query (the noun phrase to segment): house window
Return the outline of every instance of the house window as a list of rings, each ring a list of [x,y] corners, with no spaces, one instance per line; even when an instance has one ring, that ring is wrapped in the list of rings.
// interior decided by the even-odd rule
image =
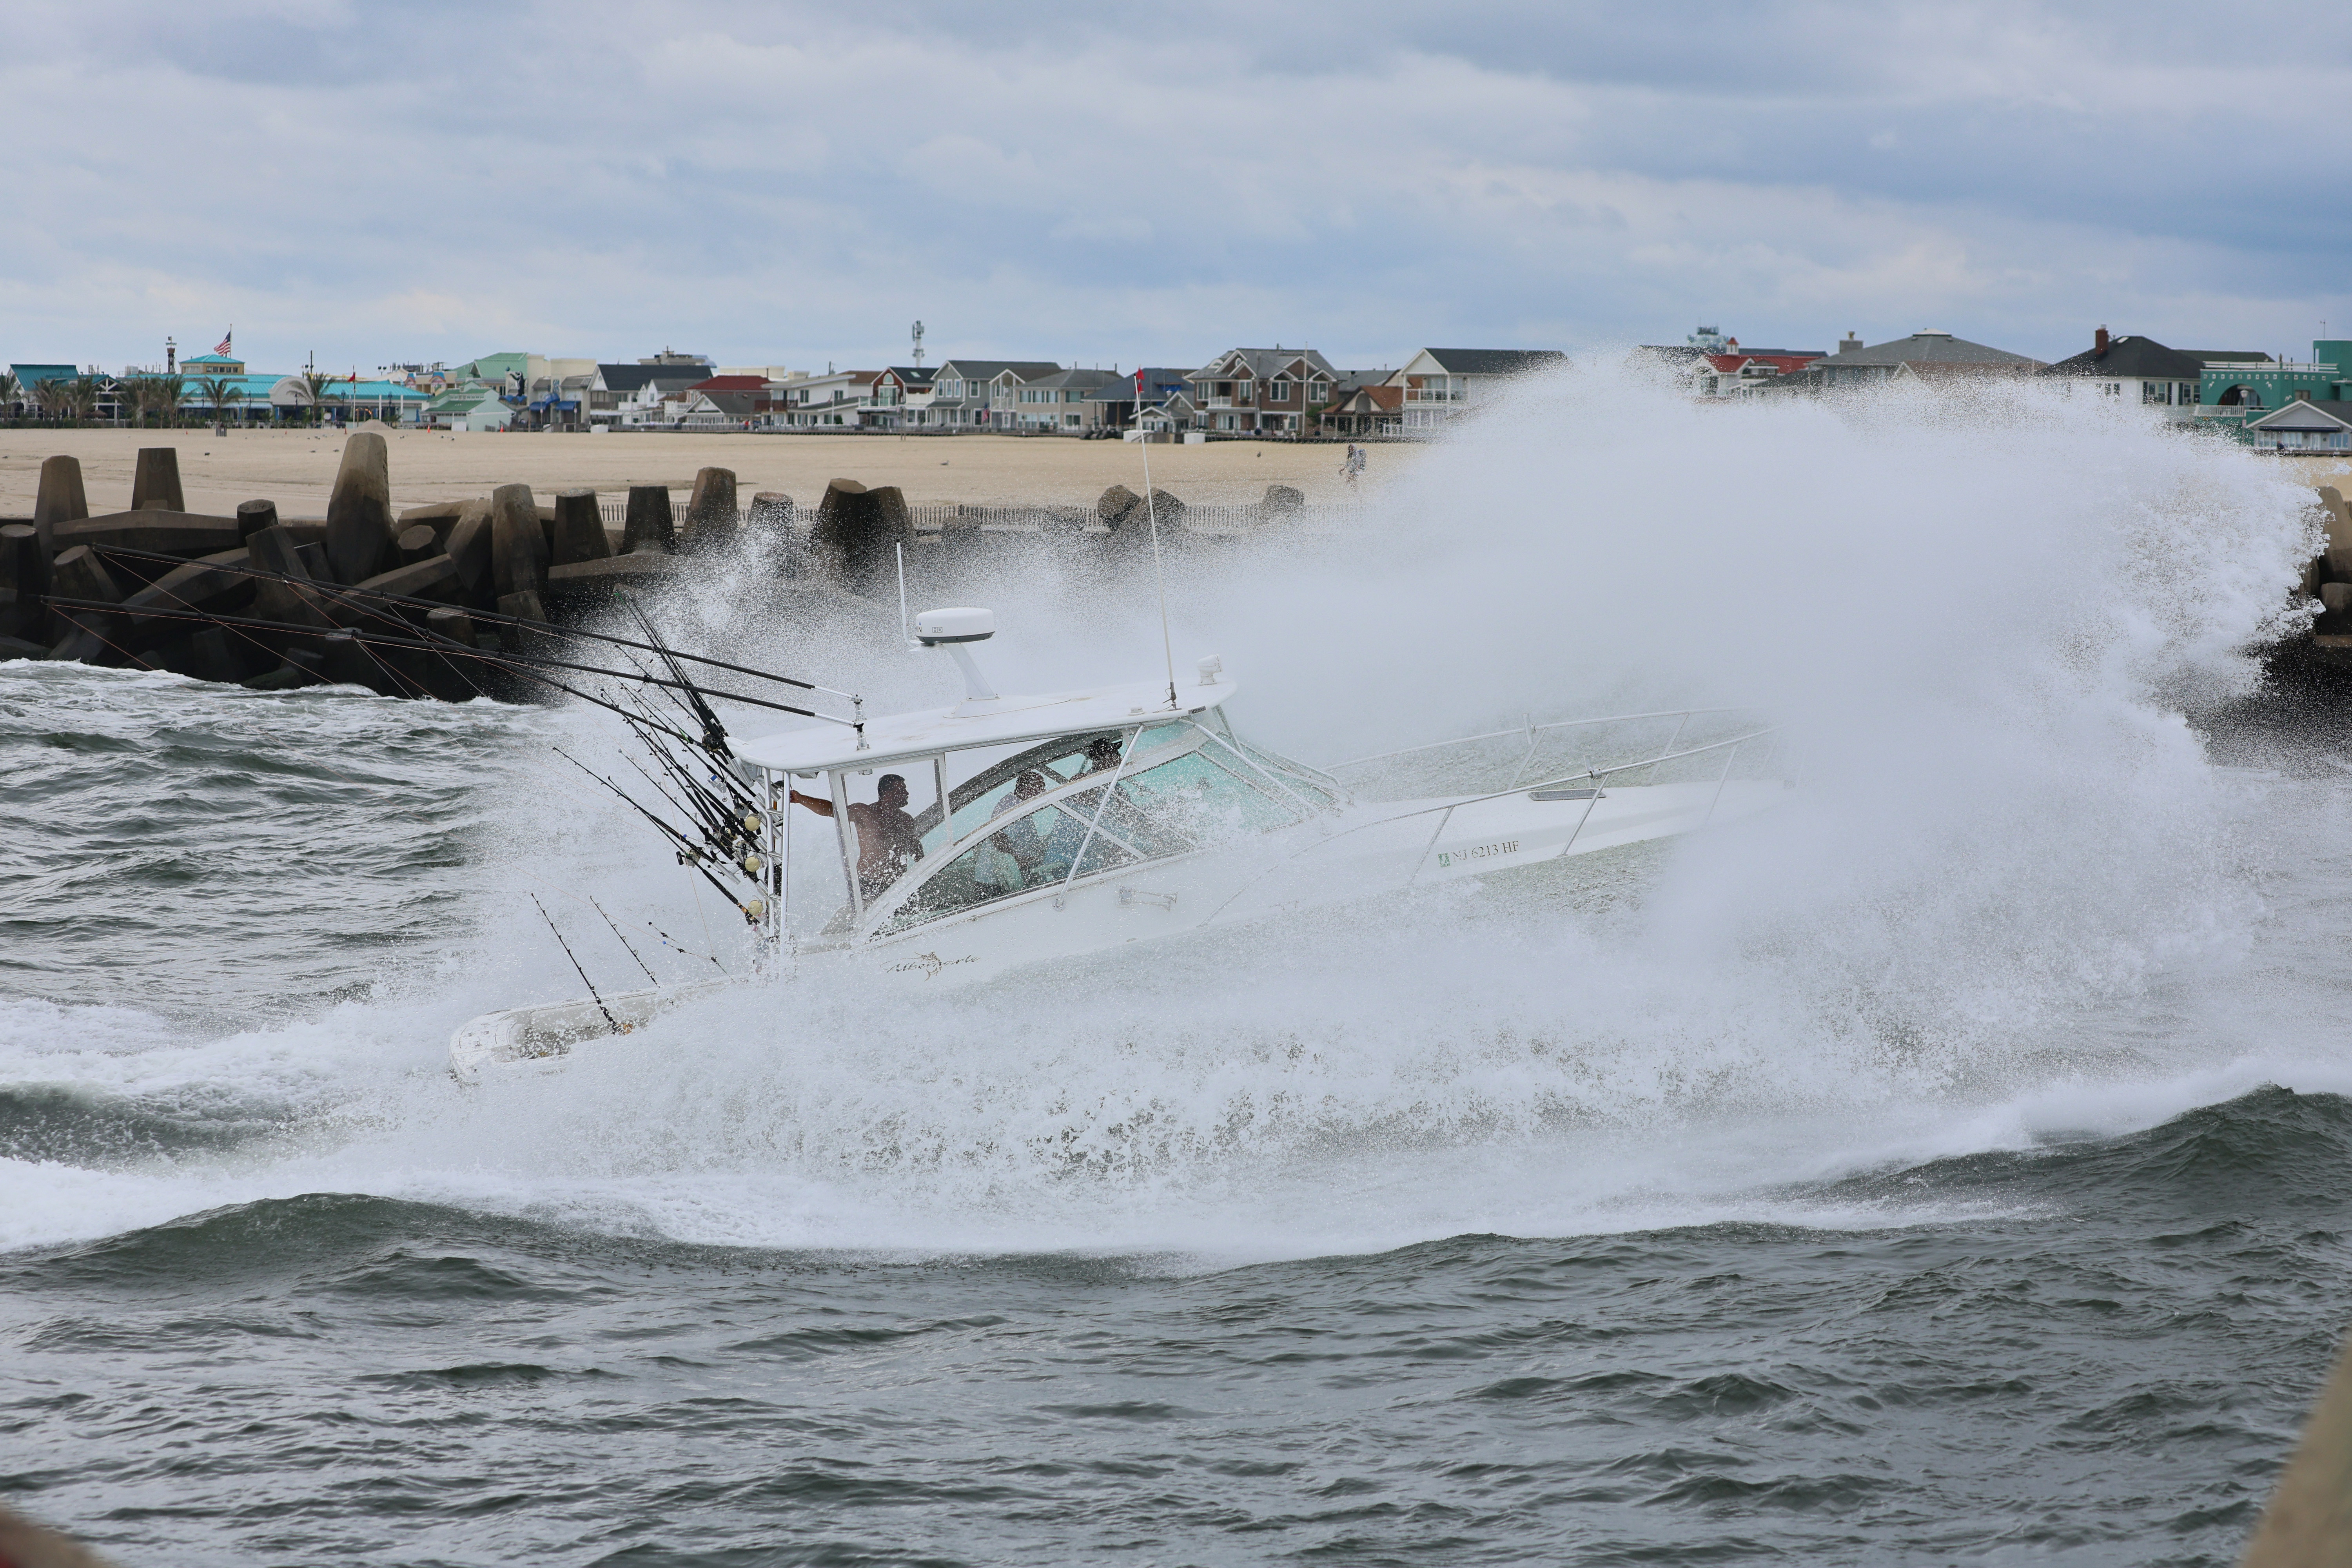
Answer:
[[[1069,413],[1063,416],[1063,422],[1066,426],[1072,427],[1078,426],[1082,421],[1082,416],[1076,413]]]
[[[1287,403],[1290,399],[1292,384],[1287,378],[1275,378],[1271,384],[1268,397],[1269,402]]]

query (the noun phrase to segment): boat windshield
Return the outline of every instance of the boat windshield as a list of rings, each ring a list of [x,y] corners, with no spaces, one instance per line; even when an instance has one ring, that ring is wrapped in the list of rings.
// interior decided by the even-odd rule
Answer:
[[[1008,760],[982,776],[999,779],[958,805],[949,826],[961,836],[979,837],[926,877],[907,900],[877,923],[877,934],[887,934],[1024,892],[1066,885],[1136,862],[1181,855],[1298,822],[1317,805],[1277,784],[1222,741],[1187,724],[1147,728],[1129,749],[1140,756],[1146,736],[1160,742],[1153,749],[1164,755],[1171,742],[1189,740],[1192,747],[1122,778],[1111,788],[1051,764],[1074,754],[1060,742]],[[1023,778],[1042,774],[1023,796]]]

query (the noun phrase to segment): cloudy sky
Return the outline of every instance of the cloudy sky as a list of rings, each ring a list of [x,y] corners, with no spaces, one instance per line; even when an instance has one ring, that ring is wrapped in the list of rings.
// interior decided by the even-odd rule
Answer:
[[[1192,365],[1234,344],[1313,343],[1343,365],[1392,364],[1422,344],[1581,347],[1681,339],[1702,321],[1758,345],[1825,349],[1849,329],[1874,342],[1927,326],[2049,358],[2077,351],[2098,323],[2189,347],[2305,351],[2324,318],[2352,336],[2352,215],[2336,136],[2352,96],[2352,7],[2299,0],[2259,12],[2200,4],[1658,4],[1005,5],[587,3],[15,0],[1,8],[0,360],[122,364],[209,349],[229,323],[256,370],[461,359],[506,348],[629,360],[669,345],[738,363],[903,363],[909,322],[924,320],[929,353]]]

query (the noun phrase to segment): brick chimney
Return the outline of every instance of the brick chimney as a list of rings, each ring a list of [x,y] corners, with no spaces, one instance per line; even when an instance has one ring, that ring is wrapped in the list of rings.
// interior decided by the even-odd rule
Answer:
[[[2108,330],[2104,324],[2095,330],[2093,353],[2095,358],[2104,358],[2110,349],[2110,339]]]
[[[1864,346],[1859,337],[1850,331],[1839,343],[1837,353],[1843,353],[1858,352]]]

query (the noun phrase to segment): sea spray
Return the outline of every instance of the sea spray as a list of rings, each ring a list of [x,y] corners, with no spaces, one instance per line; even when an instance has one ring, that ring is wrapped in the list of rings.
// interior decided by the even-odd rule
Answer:
[[[440,1070],[447,1029],[468,1013],[577,988],[524,895],[585,931],[583,962],[627,972],[583,895],[675,942],[649,949],[666,976],[747,964],[746,932],[608,797],[541,749],[550,739],[612,771],[624,737],[593,710],[530,716],[520,730],[459,716],[530,783],[473,803],[461,866],[431,873],[464,907],[344,1013],[215,1047],[250,1093],[295,1105],[298,1122],[205,1167],[193,1193],[394,1192],[719,1241],[848,1246],[1205,1245],[1329,1249],[1486,1226],[1542,1233],[1790,1207],[1782,1184],[2046,1125],[2053,1085],[2219,1082],[2215,1042],[2176,1024],[2193,998],[2227,992],[2261,941],[2273,817],[2216,787],[2182,710],[2246,689],[2249,645],[2284,623],[2307,524],[2294,489],[2244,454],[2097,405],[2035,393],[1696,408],[1633,377],[1584,368],[1528,384],[1391,479],[1360,530],[1340,539],[1282,538],[1171,574],[1180,658],[1223,654],[1244,730],[1310,762],[1601,707],[1759,704],[1798,736],[1804,778],[1781,811],[1686,843],[1039,969],[983,988],[881,1004],[854,978],[808,964],[786,984],[719,996],[539,1073],[460,1090]],[[869,695],[871,711],[953,700],[944,662],[898,647],[895,608],[837,598],[793,621],[757,541],[743,542],[724,595],[656,605],[670,636]],[[982,655],[1002,687],[1052,689],[1153,672],[1148,585],[1032,571],[990,590],[1003,632]],[[793,867],[801,917],[828,915],[839,868],[823,825],[805,820]]]

